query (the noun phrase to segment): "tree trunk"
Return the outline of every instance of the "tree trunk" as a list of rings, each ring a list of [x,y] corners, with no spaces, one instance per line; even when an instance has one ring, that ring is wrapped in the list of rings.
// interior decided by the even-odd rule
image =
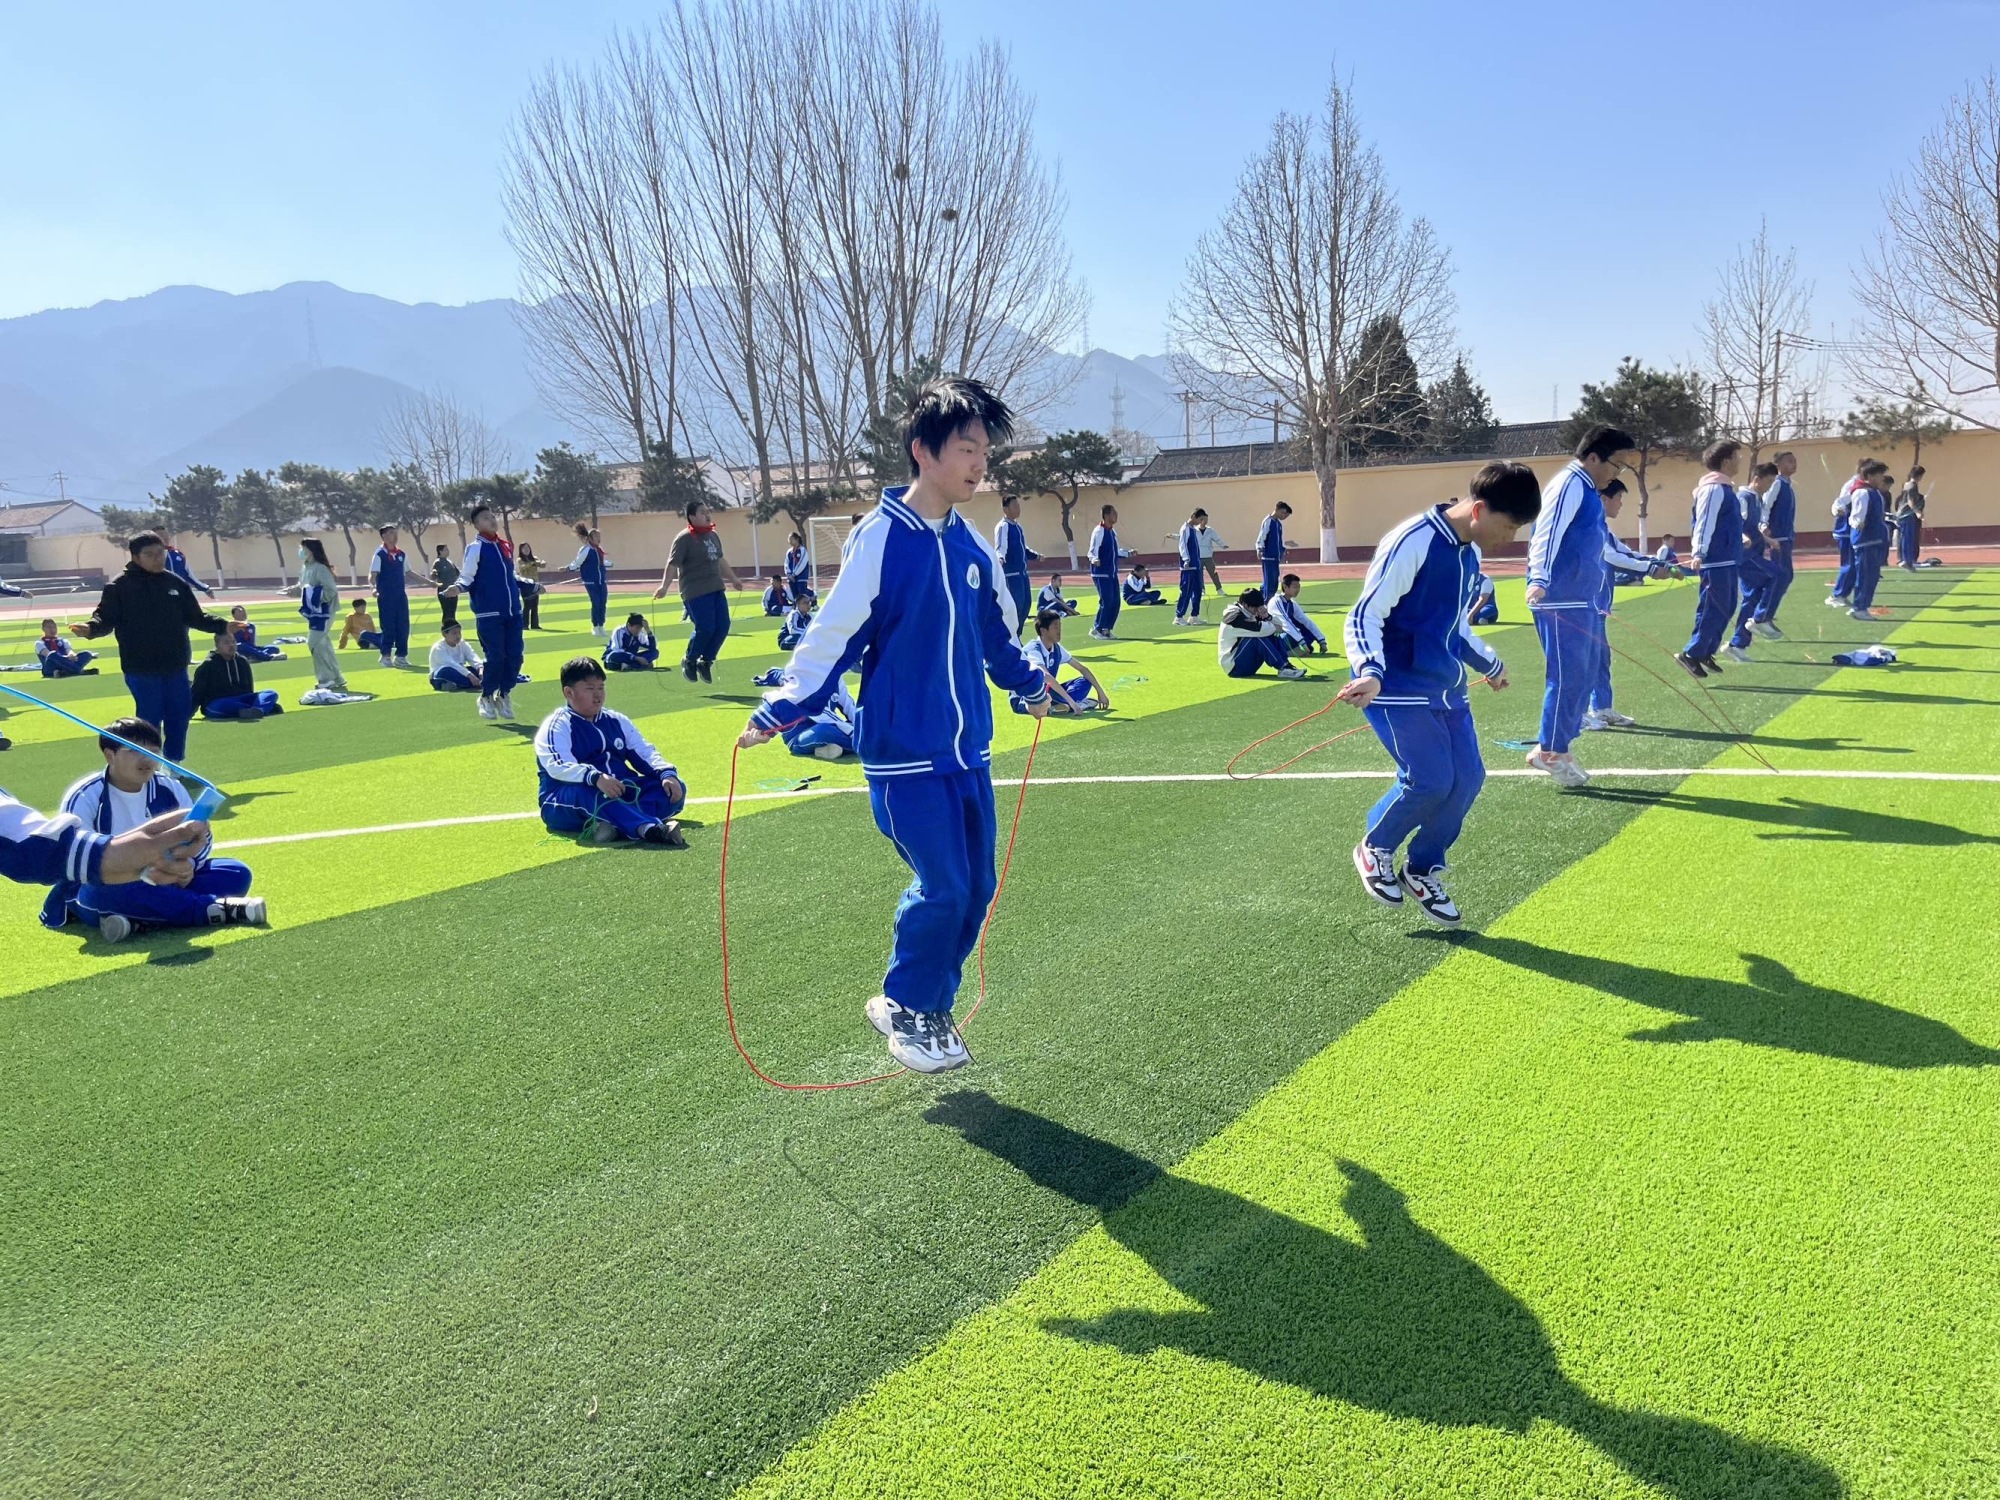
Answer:
[[[350,584],[357,589],[362,585],[358,567],[358,556],[355,543],[350,529],[343,525],[342,530],[350,559]]]
[[[288,577],[286,572],[282,544],[282,537],[280,533],[274,531],[269,533],[274,546],[274,552],[278,560],[279,578],[279,585],[281,589],[288,587]]]
[[[1336,530],[1338,468],[1330,463],[1316,467],[1320,491],[1320,562],[1335,563],[1340,561]]]
[[[220,542],[219,533],[209,532],[215,566],[216,581],[219,586],[223,583],[223,567],[220,555]]]
[[[1064,500],[1059,494],[1057,498],[1061,509],[1060,519],[1061,529],[1066,540],[1069,566],[1072,573],[1078,569],[1079,563],[1071,518],[1073,509],[1078,502],[1075,498]]]

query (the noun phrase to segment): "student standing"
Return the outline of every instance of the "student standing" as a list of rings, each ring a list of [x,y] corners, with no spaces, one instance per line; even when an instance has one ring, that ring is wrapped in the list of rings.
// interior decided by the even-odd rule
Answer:
[[[1616,588],[1622,571],[1607,562],[1595,610],[1594,670],[1581,730],[1594,731],[1637,725],[1636,719],[1615,709],[1611,670],[1611,652],[1608,639],[1608,620],[1613,611]],[[1599,492],[1608,525],[1619,517],[1627,489],[1622,479],[1613,479]],[[1487,601],[1493,598],[1493,584],[1482,575],[1481,580]],[[1474,609],[1472,624],[1493,623],[1481,620],[1481,611]],[[1498,613],[1496,608],[1491,611],[1496,622]]]
[[[1564,787],[1581,787],[1590,779],[1573,755],[1572,744],[1581,732],[1590,692],[1598,674],[1603,621],[1599,608],[1608,566],[1639,572],[1650,571],[1655,560],[1639,556],[1613,536],[1606,521],[1601,492],[1634,455],[1634,440],[1622,429],[1600,424],[1585,431],[1570,461],[1552,478],[1538,506],[1528,552],[1526,603],[1531,611],[1547,667],[1537,747],[1526,757],[1529,767],[1545,772]]]
[[[542,630],[539,616],[539,599],[543,589],[539,579],[544,564],[536,556],[530,543],[523,541],[518,548],[515,560],[515,570],[522,598],[524,628],[530,630]]]
[[[215,590],[198,579],[193,574],[183,551],[174,546],[171,535],[163,529],[158,532],[167,550],[167,570],[180,578],[201,594],[213,598]]]
[[[1099,524],[1094,528],[1088,547],[1088,559],[1092,581],[1099,600],[1094,626],[1090,633],[1093,639],[1111,641],[1121,606],[1118,562],[1132,553],[1119,547],[1116,529],[1118,514],[1114,505],[1102,505]]]
[[[581,545],[569,569],[577,574],[589,600],[592,635],[599,637],[605,636],[608,601],[608,561],[603,550],[599,531],[580,522],[574,528]]]
[[[741,589],[740,581],[727,561],[707,503],[696,500],[685,505],[686,527],[675,539],[668,564],[654,598],[663,599],[678,574],[680,594],[693,626],[681,672],[687,681],[712,682],[712,668],[732,625],[726,589]]]
[[[1227,544],[1212,527],[1205,513],[1198,528],[1203,569],[1210,585],[1220,597],[1223,589],[1215,559],[1218,550],[1226,550]]]
[[[559,680],[565,703],[545,718],[535,737],[541,818],[549,832],[578,834],[589,824],[598,843],[622,838],[676,848],[687,847],[675,816],[686,802],[686,789],[674,766],[647,741],[630,719],[605,705],[607,682],[602,666],[590,657],[576,657],[562,666]]]
[[[379,531],[380,543],[370,561],[370,579],[380,615],[381,665],[409,667],[410,609],[407,584],[408,569],[406,556],[398,544],[398,528],[386,524]]]
[[[838,579],[779,685],[751,716],[738,744],[747,749],[822,711],[846,671],[859,662],[862,712],[857,736],[876,823],[914,873],[896,911],[893,955],[880,993],[865,1009],[898,1064],[926,1074],[960,1067],[969,1057],[951,1018],[966,958],[972,952],[995,889],[996,828],[991,768],[992,705],[984,679],[1022,698],[1027,713],[1044,716],[1049,702],[1046,684],[1012,633],[1011,607],[994,549],[955,509],[972,499],[985,475],[991,445],[1012,436],[1012,415],[998,397],[974,380],[946,377],[916,390],[903,419],[904,444],[916,476],[911,486],[891,488],[851,534]]]
[[[133,699],[136,716],[161,729],[167,759],[177,763],[185,758],[187,728],[193,713],[188,672],[192,656],[188,633],[198,629],[211,636],[229,622],[203,613],[187,580],[167,571],[167,548],[157,535],[142,531],[127,542],[131,560],[122,574],[106,586],[92,616],[71,626],[73,635],[88,639],[112,633],[117,641],[122,672]]]
[[[1877,461],[1864,457],[1857,462],[1855,473],[1846,481],[1831,507],[1832,533],[1837,546],[1839,564],[1827,603],[1831,607],[1847,607],[1854,583],[1854,557],[1849,519],[1849,509],[1853,492],[1864,483],[1862,475]]]
[[[1281,500],[1264,519],[1259,530],[1256,546],[1262,574],[1262,594],[1267,601],[1278,596],[1281,584],[1281,574],[1288,547],[1283,533],[1284,522],[1292,515],[1292,508]]]
[[[1178,538],[1179,584],[1176,606],[1175,623],[1183,625],[1205,625],[1201,612],[1203,600],[1204,562],[1201,543],[1208,516],[1204,508],[1196,508],[1180,530]]]
[[[1921,554],[1921,527],[1927,499],[1919,486],[1926,470],[1919,466],[1912,469],[1898,497],[1894,513],[1897,541],[1899,566],[1907,570],[1916,570]]]
[[[1776,613],[1794,578],[1793,551],[1796,533],[1796,494],[1792,480],[1797,468],[1796,454],[1785,450],[1774,457],[1777,476],[1766,496],[1762,529],[1769,578],[1751,621],[1751,631],[1768,639],[1781,640],[1785,637],[1776,623]]]
[[[1890,529],[1888,518],[1888,500],[1889,473],[1886,465],[1877,463],[1863,478],[1863,484],[1852,492],[1850,500],[1850,524],[1854,566],[1850,616],[1857,619],[1870,620],[1874,598],[1887,557]]]
[[[525,657],[522,604],[510,548],[500,535],[493,511],[484,504],[475,506],[467,517],[477,533],[469,543],[452,593],[468,594],[486,667],[477,709],[483,719],[514,720],[510,689],[517,683]]]
[[[457,617],[458,594],[454,586],[459,578],[459,569],[448,557],[446,544],[439,544],[436,549],[436,557],[427,575],[435,589],[441,612],[440,628],[455,622]]]
[[[1694,623],[1688,643],[1674,658],[1690,675],[1699,678],[1722,672],[1714,657],[1739,604],[1742,543],[1741,512],[1734,476],[1741,459],[1741,444],[1724,439],[1710,446],[1701,456],[1706,470],[1694,490],[1694,504],[1689,545],[1689,565],[1700,573]]]
[[[276,691],[255,689],[253,670],[249,660],[241,654],[232,630],[217,631],[214,648],[206,659],[196,667],[191,694],[195,708],[205,719],[254,722],[283,711]]]
[[[1029,565],[1042,556],[1026,546],[1024,529],[1019,520],[1021,505],[1019,496],[1007,495],[1002,498],[1002,520],[995,526],[994,549],[999,558],[1008,595],[1016,611],[1017,627],[1024,627],[1031,622]]]
[[[1768,543],[1764,533],[1765,497],[1778,477],[1776,463],[1766,462],[1754,465],[1748,484],[1736,492],[1741,512],[1742,552],[1739,574],[1741,596],[1735,627],[1725,651],[1735,661],[1748,664],[1751,660],[1748,649],[1753,633],[1752,623],[1774,576],[1768,561]]]
[[[783,570],[788,596],[794,600],[802,592],[812,592],[812,566],[803,535],[793,531],[788,537],[788,548],[783,559]]]
[[[1475,474],[1466,499],[1434,506],[1391,531],[1378,546],[1343,635],[1353,677],[1337,696],[1362,711],[1397,766],[1397,782],[1372,808],[1352,857],[1364,888],[1373,899],[1396,907],[1409,895],[1432,920],[1452,926],[1462,919],[1441,881],[1447,856],[1486,777],[1468,692],[1468,666],[1497,690],[1508,686],[1506,665],[1466,623],[1484,548],[1503,546],[1539,515],[1544,500],[1534,473],[1522,464],[1493,462]],[[1396,869],[1396,850],[1409,843],[1404,867]]]
[[[317,689],[344,694],[349,690],[329,631],[331,620],[339,602],[338,587],[321,543],[317,538],[302,538],[297,553],[301,568],[299,612],[306,622],[309,652],[314,665]]]

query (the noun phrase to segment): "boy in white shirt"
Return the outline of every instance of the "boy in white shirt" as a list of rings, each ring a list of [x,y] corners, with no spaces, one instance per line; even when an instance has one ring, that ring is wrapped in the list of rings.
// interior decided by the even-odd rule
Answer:
[[[1036,638],[1024,647],[1029,660],[1044,673],[1051,697],[1050,712],[1054,714],[1075,714],[1111,708],[1108,692],[1089,666],[1070,653],[1061,643],[1065,616],[1060,610],[1046,609],[1035,618]],[[1018,694],[1010,694],[1010,705],[1016,713],[1026,713],[1030,710]],[[1058,675],[1067,667],[1080,674],[1063,683]]]
[[[1283,576],[1279,597],[1272,604],[1272,614],[1291,649],[1302,654],[1328,654],[1328,640],[1323,631],[1304,611],[1298,600],[1301,589],[1301,580],[1297,574],[1288,573]]]
[[[430,683],[434,690],[450,692],[466,691],[483,692],[483,662],[471,646],[464,641],[461,625],[454,619],[444,625],[441,639],[432,645],[429,656]]]

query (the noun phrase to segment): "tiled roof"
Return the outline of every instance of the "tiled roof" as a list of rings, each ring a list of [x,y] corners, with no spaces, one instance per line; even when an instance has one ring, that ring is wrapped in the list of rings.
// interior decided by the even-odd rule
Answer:
[[[1312,465],[1291,441],[1161,450],[1131,483],[1242,477],[1307,472]],[[1476,462],[1499,458],[1527,458],[1551,456],[1568,451],[1560,439],[1566,423],[1559,421],[1500,425],[1495,443],[1485,451],[1462,453],[1425,452],[1385,454],[1342,465],[1351,468],[1413,463]]]
[[[54,501],[42,503],[0,506],[0,530],[8,530],[40,527],[77,503],[68,501]]]

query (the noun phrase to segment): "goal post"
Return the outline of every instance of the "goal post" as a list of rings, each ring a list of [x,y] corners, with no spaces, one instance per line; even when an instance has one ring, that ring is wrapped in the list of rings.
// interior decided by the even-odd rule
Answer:
[[[806,538],[812,585],[816,593],[823,593],[838,574],[843,546],[853,527],[853,519],[847,516],[815,516],[808,519]]]

